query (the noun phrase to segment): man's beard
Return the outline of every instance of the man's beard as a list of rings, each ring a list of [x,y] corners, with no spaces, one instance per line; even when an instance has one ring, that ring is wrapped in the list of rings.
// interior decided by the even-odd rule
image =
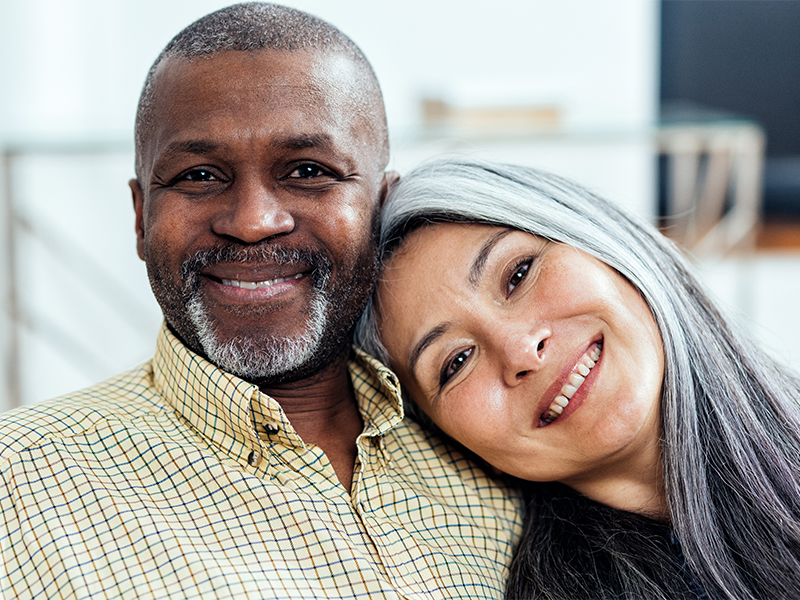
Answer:
[[[265,246],[254,248],[228,246],[210,250],[201,250],[184,262],[182,266],[182,279],[184,283],[184,301],[187,316],[193,327],[197,340],[210,361],[224,370],[249,381],[281,380],[278,376],[295,372],[310,360],[319,347],[326,329],[329,302],[325,290],[331,274],[331,263],[319,254],[298,250]],[[268,336],[255,339],[240,335],[227,339],[221,339],[216,330],[213,321],[204,303],[199,274],[202,269],[221,262],[241,264],[265,262],[281,265],[292,265],[301,264],[312,269],[312,296],[306,320],[300,334],[293,337]]]
[[[280,375],[293,372],[310,360],[319,347],[325,330],[328,301],[324,292],[316,290],[311,302],[305,331],[295,337],[276,337],[260,338],[257,344],[252,338],[240,336],[227,340],[219,339],[199,293],[193,294],[186,306],[188,316],[194,327],[200,344],[209,360],[226,371],[249,381],[263,381],[274,380]]]
[[[148,261],[148,269],[153,289],[172,329],[189,347],[205,356],[213,363],[228,372],[254,383],[278,383],[299,380],[319,372],[350,348],[352,328],[372,288],[377,269],[374,244],[353,254],[353,262],[333,281],[331,261],[321,253],[269,245],[256,246],[229,245],[199,251],[184,261],[181,268],[182,289],[169,286],[163,275],[160,260]],[[206,305],[201,284],[201,271],[216,263],[299,265],[310,272],[311,295],[302,325],[290,336],[264,336],[252,337],[239,334],[226,339],[217,330],[213,315]],[[281,310],[262,306],[240,309],[249,319],[262,313],[265,319],[278,318]]]

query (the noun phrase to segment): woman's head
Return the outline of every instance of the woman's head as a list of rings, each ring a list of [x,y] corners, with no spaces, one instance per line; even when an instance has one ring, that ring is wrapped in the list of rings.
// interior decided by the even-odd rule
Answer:
[[[794,554],[800,539],[797,516],[800,512],[800,468],[796,462],[800,447],[800,384],[718,313],[679,251],[650,225],[636,220],[575,184],[528,168],[465,160],[433,160],[407,175],[391,193],[382,215],[381,245],[384,264],[391,265],[393,255],[408,252],[434,223],[478,223],[530,233],[533,255],[558,248],[617,274],[634,289],[651,314],[662,343],[664,367],[660,403],[660,446],[665,491],[672,528],[678,536],[688,564],[709,594],[724,597],[784,597],[796,588],[797,559]],[[356,340],[364,349],[391,364],[393,360],[380,341],[374,301],[359,324]],[[449,371],[467,368],[466,357],[456,358]],[[507,286],[516,286],[523,276],[515,271],[509,275]],[[541,345],[531,340],[530,351],[535,353]],[[486,427],[484,436],[499,435]]]
[[[629,283],[641,267],[637,249],[625,245],[626,228],[639,232],[641,227],[612,210],[611,206],[564,180],[525,168],[458,161],[436,161],[413,172],[394,189],[386,205],[382,225],[383,272],[373,308],[374,339],[370,344],[362,326],[360,341],[395,368],[410,395],[441,429],[506,472],[528,479],[569,481],[579,488],[577,477],[603,466],[611,456],[621,464],[632,459],[658,462],[659,397],[664,364],[658,327],[638,288]],[[582,374],[594,351],[604,351],[597,368],[590,368],[584,385]],[[591,397],[605,399],[580,408],[591,389]]]
[[[688,371],[687,341],[683,331],[693,316],[685,314],[687,305],[702,297],[678,250],[651,226],[626,215],[613,205],[571,182],[530,168],[466,160],[441,159],[428,162],[410,173],[392,190],[383,210],[381,228],[381,252],[385,268],[408,254],[421,236],[435,237],[436,223],[483,224],[530,234],[531,255],[536,253],[536,244],[540,243],[551,265],[566,260],[592,266],[592,273],[608,275],[610,287],[629,288],[618,297],[628,296],[636,301],[616,303],[642,317],[639,322],[647,331],[641,342],[649,348],[658,347],[659,360],[646,357],[648,392],[641,392],[651,399],[653,370],[660,373],[663,364],[663,378],[661,415],[648,412],[640,419],[643,427],[651,434],[659,419],[676,413],[679,401],[692,401],[677,392],[680,373]],[[378,323],[378,317],[395,318],[384,309],[386,299],[372,302],[359,327],[356,340],[363,348],[398,369],[412,393],[421,391],[404,367],[386,351]],[[569,297],[553,306],[567,306],[583,288],[576,284]],[[633,360],[628,366],[633,380],[645,361]],[[414,318],[419,315],[407,306],[397,312]],[[552,285],[558,285],[558,267],[546,270],[553,274]],[[527,239],[522,233],[516,233],[505,241]],[[442,422],[445,431],[457,437],[457,431]],[[581,358],[580,352],[573,364],[561,368],[575,369]],[[377,298],[386,292],[387,285],[380,283]],[[574,352],[579,352],[580,341],[570,341]],[[390,267],[384,276],[389,284],[393,278]],[[487,427],[486,437],[501,435]],[[602,332],[595,327],[587,341]],[[540,479],[555,474],[543,469]],[[420,290],[431,301],[434,294]],[[625,361],[620,360],[616,368],[621,370]],[[481,454],[476,442],[471,448]],[[493,455],[489,459],[500,466]],[[446,248],[437,253],[443,257]]]

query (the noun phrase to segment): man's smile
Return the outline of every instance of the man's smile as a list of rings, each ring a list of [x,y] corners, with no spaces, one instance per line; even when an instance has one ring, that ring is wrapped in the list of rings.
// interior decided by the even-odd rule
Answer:
[[[293,275],[266,279],[252,280],[248,278],[235,279],[221,278],[210,275],[201,276],[211,284],[205,287],[205,293],[209,294],[208,298],[217,297],[217,302],[229,303],[258,303],[268,301],[291,294],[304,284],[306,280],[310,280],[311,271],[304,271]]]
[[[282,283],[291,280],[295,280],[305,276],[305,273],[300,273],[289,277],[282,277],[270,280],[262,281],[249,281],[225,279],[221,280],[223,285],[253,290],[258,289],[268,288],[279,283]]]
[[[210,286],[206,287],[206,292],[232,302],[260,302],[283,296],[296,290],[306,279],[310,279],[313,287],[313,275],[317,267],[309,265],[307,261],[297,262],[291,261],[286,264],[263,264],[221,263],[213,264],[200,270],[200,281],[210,282]]]
[[[253,290],[271,287],[284,282],[300,279],[313,273],[316,267],[308,264],[307,261],[299,262],[291,261],[284,264],[263,264],[219,263],[208,266],[200,271],[200,275],[226,286]]]

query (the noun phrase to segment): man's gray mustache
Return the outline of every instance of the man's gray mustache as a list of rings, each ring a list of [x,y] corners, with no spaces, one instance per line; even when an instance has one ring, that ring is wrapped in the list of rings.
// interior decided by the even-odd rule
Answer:
[[[190,295],[198,290],[200,282],[199,274],[202,270],[211,266],[222,263],[233,264],[258,264],[269,263],[283,266],[290,265],[303,265],[311,270],[312,284],[315,289],[322,290],[326,287],[332,270],[332,261],[321,253],[301,248],[293,248],[271,244],[270,245],[248,246],[230,244],[223,246],[218,246],[198,251],[182,263],[180,275],[185,287],[185,291]]]

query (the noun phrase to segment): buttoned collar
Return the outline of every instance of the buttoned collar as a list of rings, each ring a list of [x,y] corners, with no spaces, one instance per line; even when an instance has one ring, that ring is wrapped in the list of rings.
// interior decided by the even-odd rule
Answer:
[[[264,448],[263,437],[268,435],[272,441],[287,446],[305,447],[277,401],[260,391],[258,387],[220,369],[204,358],[188,349],[164,324],[158,336],[153,362],[154,382],[159,392],[192,427],[200,435],[238,461],[247,461],[252,448]],[[403,419],[403,410],[398,383],[394,374],[381,363],[355,348],[348,366],[355,395],[364,425],[364,435],[373,436],[382,435],[397,425]]]

